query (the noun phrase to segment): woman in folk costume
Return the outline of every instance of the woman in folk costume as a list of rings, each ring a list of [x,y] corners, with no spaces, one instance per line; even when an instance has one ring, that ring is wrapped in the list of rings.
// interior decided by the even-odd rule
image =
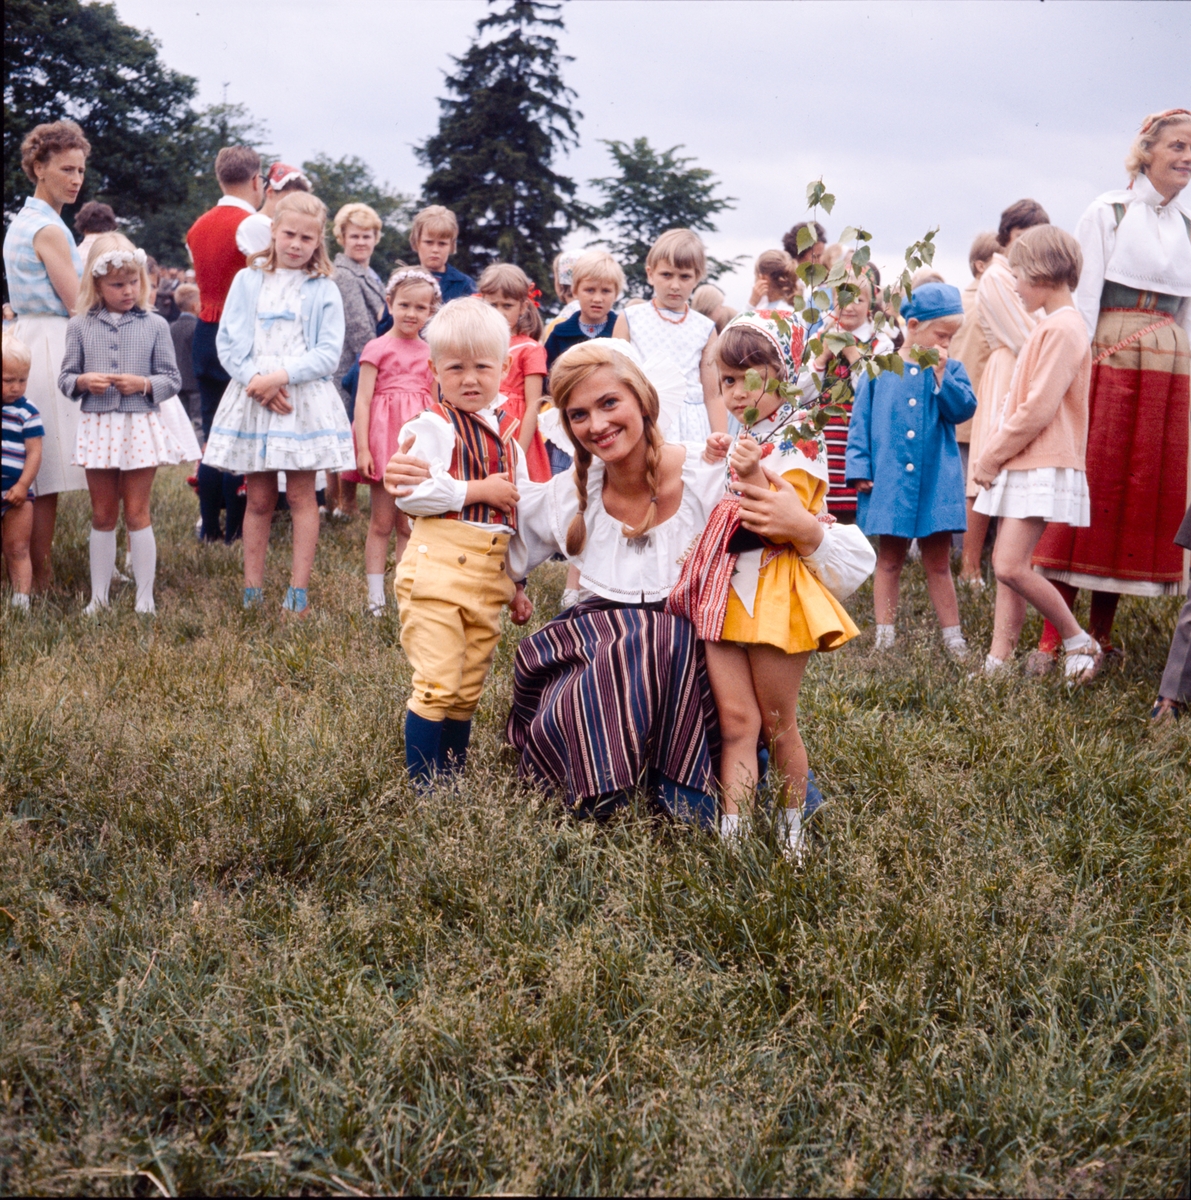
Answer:
[[[1188,499],[1188,429],[1191,406],[1191,361],[1188,338],[1191,327],[1191,208],[1178,198],[1191,177],[1191,110],[1172,109],[1146,118],[1125,163],[1133,179],[1127,189],[1104,193],[1090,205],[1076,227],[1085,265],[1074,297],[1092,338],[1093,364],[1089,405],[1087,478],[1091,501],[1091,525],[1080,529],[1052,524],[1039,542],[1032,560],[1073,605],[1079,587],[1093,590],[1089,631],[1112,656],[1111,629],[1120,595],[1154,596],[1180,594],[1185,590],[1184,551],[1173,542]],[[1055,661],[1060,634],[1047,622],[1035,659],[1043,670]]]

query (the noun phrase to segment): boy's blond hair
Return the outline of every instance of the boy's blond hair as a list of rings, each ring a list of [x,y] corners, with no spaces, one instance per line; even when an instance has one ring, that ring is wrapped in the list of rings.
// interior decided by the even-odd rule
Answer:
[[[373,208],[364,203],[354,202],[343,205],[336,213],[333,224],[333,233],[336,240],[340,245],[344,245],[343,238],[348,224],[353,224],[364,230],[375,230],[379,235],[383,227],[382,220]]]
[[[677,228],[663,232],[652,245],[647,255],[645,265],[647,269],[652,269],[664,261],[678,270],[692,270],[700,281],[706,273],[706,252],[703,242],[695,232],[686,228]]]
[[[1019,271],[1033,284],[1048,284],[1056,287],[1064,284],[1074,290],[1078,284],[1083,264],[1082,252],[1078,241],[1070,234],[1055,225],[1046,224],[1035,226],[1022,232],[1009,249],[1009,264],[1015,271]]]
[[[326,205],[311,193],[297,191],[284,194],[278,204],[273,217],[274,228],[285,214],[291,212],[318,221],[320,235],[316,249],[303,270],[312,277],[329,277],[333,275],[334,268],[325,244],[325,229],[328,213]],[[276,243],[272,239],[268,248],[251,256],[248,261],[248,266],[255,266],[269,272],[275,271],[278,266],[276,258]]]
[[[625,276],[621,267],[611,255],[604,251],[592,250],[580,255],[573,264],[571,271],[571,289],[573,294],[582,280],[589,279],[615,286],[618,297],[622,294],[625,286]]]
[[[100,234],[90,248],[81,280],[75,311],[79,314],[84,314],[103,304],[99,289],[99,280],[105,276],[94,276],[92,269],[100,256],[114,252],[123,252],[130,255],[137,253],[137,247],[123,234],[116,232]],[[126,269],[130,266],[138,271],[140,283],[137,300],[137,307],[143,309],[148,308],[148,300],[152,287],[145,259],[140,263],[131,263],[120,269]]]
[[[493,307],[477,297],[464,297],[444,306],[427,325],[425,333],[432,361],[437,362],[450,355],[462,357],[493,358],[503,363],[508,354],[510,335],[508,323]]]
[[[200,291],[196,284],[182,283],[174,290],[174,299],[177,306],[184,311],[191,312],[197,312],[200,306]]]
[[[3,364],[24,368],[27,372],[31,365],[31,351],[25,343],[14,335],[6,332],[3,336],[2,345],[2,352]]]
[[[430,205],[420,210],[415,216],[411,225],[409,236],[410,246],[415,249],[424,234],[431,232],[442,232],[449,235],[454,246],[458,236],[458,223],[454,212],[441,205]]]

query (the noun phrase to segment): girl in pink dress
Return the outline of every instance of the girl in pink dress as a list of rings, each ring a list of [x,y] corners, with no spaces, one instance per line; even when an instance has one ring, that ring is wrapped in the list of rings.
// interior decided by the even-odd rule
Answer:
[[[367,343],[360,355],[360,371],[353,425],[358,472],[371,488],[371,514],[365,546],[365,563],[369,609],[374,616],[382,616],[385,608],[384,574],[390,539],[396,531],[396,561],[400,561],[409,538],[409,523],[383,485],[384,470],[391,456],[399,450],[401,427],[431,404],[438,393],[430,367],[430,351],[420,332],[441,304],[441,292],[433,274],[417,268],[397,270],[390,278],[385,296],[395,324],[388,333]]]

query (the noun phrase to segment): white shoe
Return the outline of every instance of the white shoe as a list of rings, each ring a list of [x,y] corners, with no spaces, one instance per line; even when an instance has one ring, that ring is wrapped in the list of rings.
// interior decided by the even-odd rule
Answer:
[[[967,660],[969,652],[968,644],[965,639],[960,638],[944,643],[944,647],[948,655],[955,661],[962,662]]]
[[[882,651],[890,649],[894,646],[896,639],[896,634],[893,630],[878,626],[876,632],[874,644],[874,649]]]
[[[109,608],[109,603],[95,598],[90,601],[83,611],[84,615],[93,616],[105,611]]]
[[[743,835],[742,814],[722,812],[720,816],[719,832],[721,840],[728,842],[738,842]]]
[[[368,609],[371,616],[375,618],[382,618],[386,612],[386,604],[383,603],[379,604],[369,604]]]

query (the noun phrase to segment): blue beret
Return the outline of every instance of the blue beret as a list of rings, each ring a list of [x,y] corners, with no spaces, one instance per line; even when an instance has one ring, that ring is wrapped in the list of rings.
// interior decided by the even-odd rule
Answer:
[[[911,300],[900,307],[900,315],[907,321],[912,318],[922,323],[931,320],[958,315],[962,316],[964,311],[960,291],[956,286],[931,282],[914,289]]]

